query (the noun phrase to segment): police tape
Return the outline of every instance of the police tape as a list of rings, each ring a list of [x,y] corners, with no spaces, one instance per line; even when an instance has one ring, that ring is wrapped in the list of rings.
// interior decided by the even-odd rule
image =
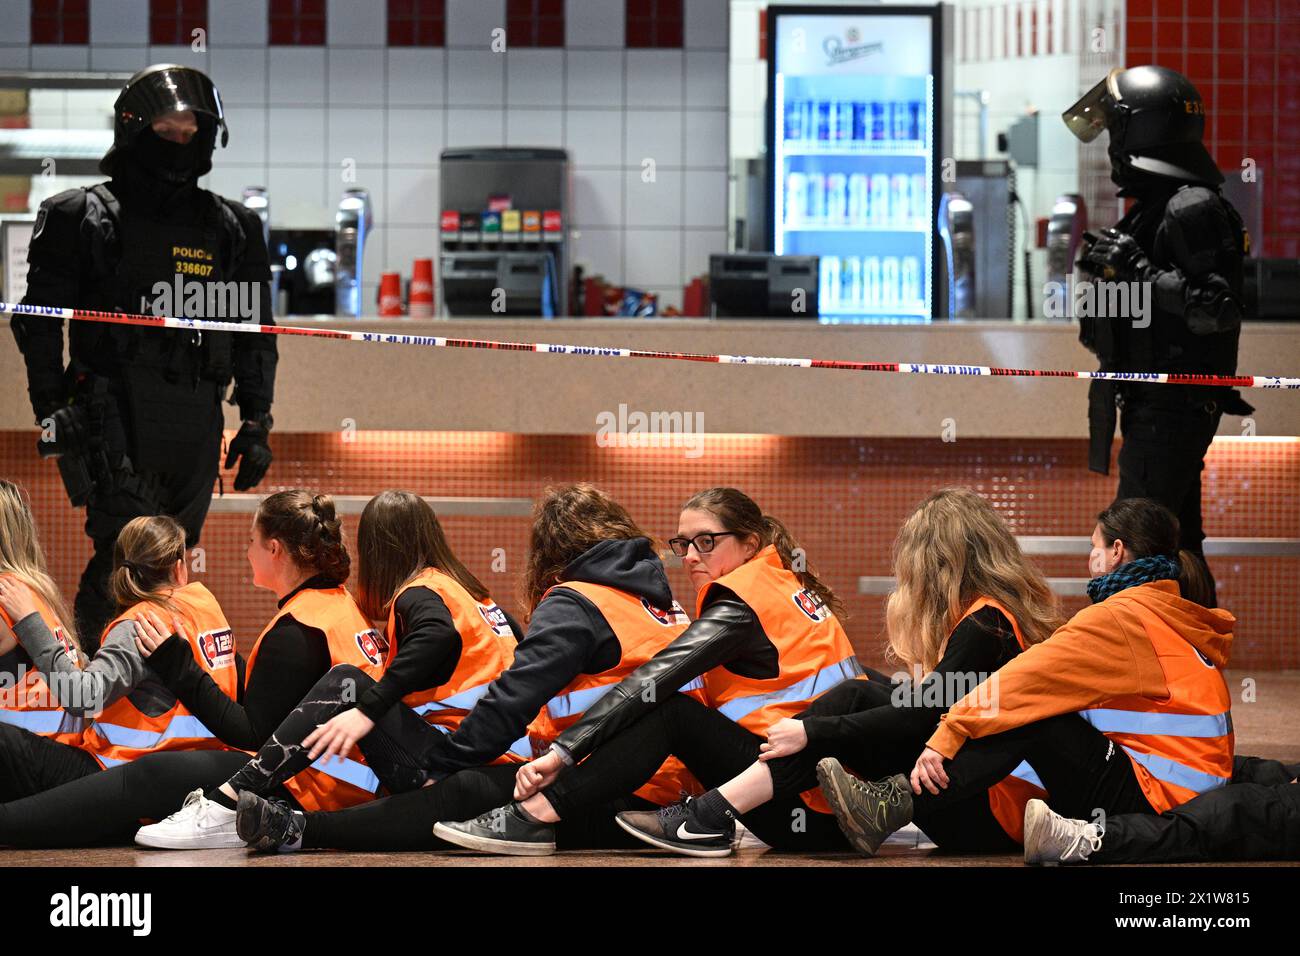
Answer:
[[[824,359],[696,353],[611,347],[516,342],[276,325],[267,325],[14,304],[0,302],[0,315],[19,315],[181,330],[268,334],[345,340],[379,344],[506,351],[613,358],[641,358],[737,365],[815,368],[908,374],[1009,377],[1065,378],[1158,384],[1217,386],[1264,389],[1300,390],[1300,376],[1223,375],[1180,373],[1086,371],[1026,369],[958,364],[938,364],[899,362],[864,362]]]

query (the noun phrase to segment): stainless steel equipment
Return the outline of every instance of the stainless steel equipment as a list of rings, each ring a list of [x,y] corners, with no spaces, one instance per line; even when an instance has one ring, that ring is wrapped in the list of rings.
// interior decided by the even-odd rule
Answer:
[[[1087,223],[1086,204],[1082,196],[1076,193],[1068,193],[1058,197],[1053,206],[1047,227],[1046,254],[1046,294],[1054,299],[1054,305],[1046,307],[1043,314],[1061,316],[1068,322],[1072,314],[1071,288],[1078,252]]]
[[[976,277],[974,209],[971,202],[959,192],[952,191],[941,194],[937,226],[946,253],[944,264],[947,280],[947,316],[951,319],[971,319],[976,317]]]
[[[369,192],[362,188],[352,188],[344,192],[335,217],[336,230],[335,249],[336,257],[334,282],[336,303],[335,314],[357,317],[362,314],[362,295],[363,256],[365,241],[373,225]]]

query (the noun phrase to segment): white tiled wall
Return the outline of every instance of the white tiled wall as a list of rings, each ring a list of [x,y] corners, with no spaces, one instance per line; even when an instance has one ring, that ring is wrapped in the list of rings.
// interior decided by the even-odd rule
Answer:
[[[210,3],[207,51],[147,46],[147,0],[92,0],[91,43],[86,47],[29,47],[29,2],[0,0],[0,69],[136,70],[150,63],[170,61],[195,65],[213,77],[229,110],[230,148],[218,151],[206,186],[230,196],[251,184],[268,186],[276,226],[326,227],[343,188],[342,161],[355,160],[358,184],[371,190],[377,226],[367,250],[370,302],[379,271],[410,272],[412,259],[437,253],[439,152],[443,147],[474,145],[565,146],[573,159],[573,252],[592,274],[659,293],[662,303],[681,304],[682,285],[707,269],[707,254],[727,248],[728,0],[687,0],[683,50],[625,50],[622,0],[566,0],[566,48],[490,51],[493,30],[504,25],[505,0],[447,0],[447,49],[386,48],[381,3],[329,0],[328,46],[313,48],[267,48],[266,0],[222,0]],[[33,125],[103,128],[111,123],[112,93],[42,95],[33,99]],[[654,181],[642,181],[645,159],[654,160]]]

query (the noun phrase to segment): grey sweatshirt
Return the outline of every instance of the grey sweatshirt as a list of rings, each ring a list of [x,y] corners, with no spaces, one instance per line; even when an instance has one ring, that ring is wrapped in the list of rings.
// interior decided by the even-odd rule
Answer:
[[[38,613],[31,613],[16,623],[13,630],[35,666],[46,678],[62,709],[75,716],[95,717],[117,700],[129,695],[133,704],[145,713],[154,716],[164,713],[174,705],[175,697],[152,674],[141,657],[135,642],[133,621],[121,621],[109,631],[96,654],[84,669],[77,667],[69,658],[63,646]]]

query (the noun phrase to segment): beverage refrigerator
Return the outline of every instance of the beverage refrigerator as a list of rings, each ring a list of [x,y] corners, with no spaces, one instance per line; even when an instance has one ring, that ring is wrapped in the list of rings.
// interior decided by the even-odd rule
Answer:
[[[952,80],[945,78],[945,6],[881,6],[865,7],[770,6],[768,12],[767,182],[771,248],[778,255],[818,255],[820,319],[824,322],[930,322],[935,313],[936,218],[946,119],[943,109]]]

